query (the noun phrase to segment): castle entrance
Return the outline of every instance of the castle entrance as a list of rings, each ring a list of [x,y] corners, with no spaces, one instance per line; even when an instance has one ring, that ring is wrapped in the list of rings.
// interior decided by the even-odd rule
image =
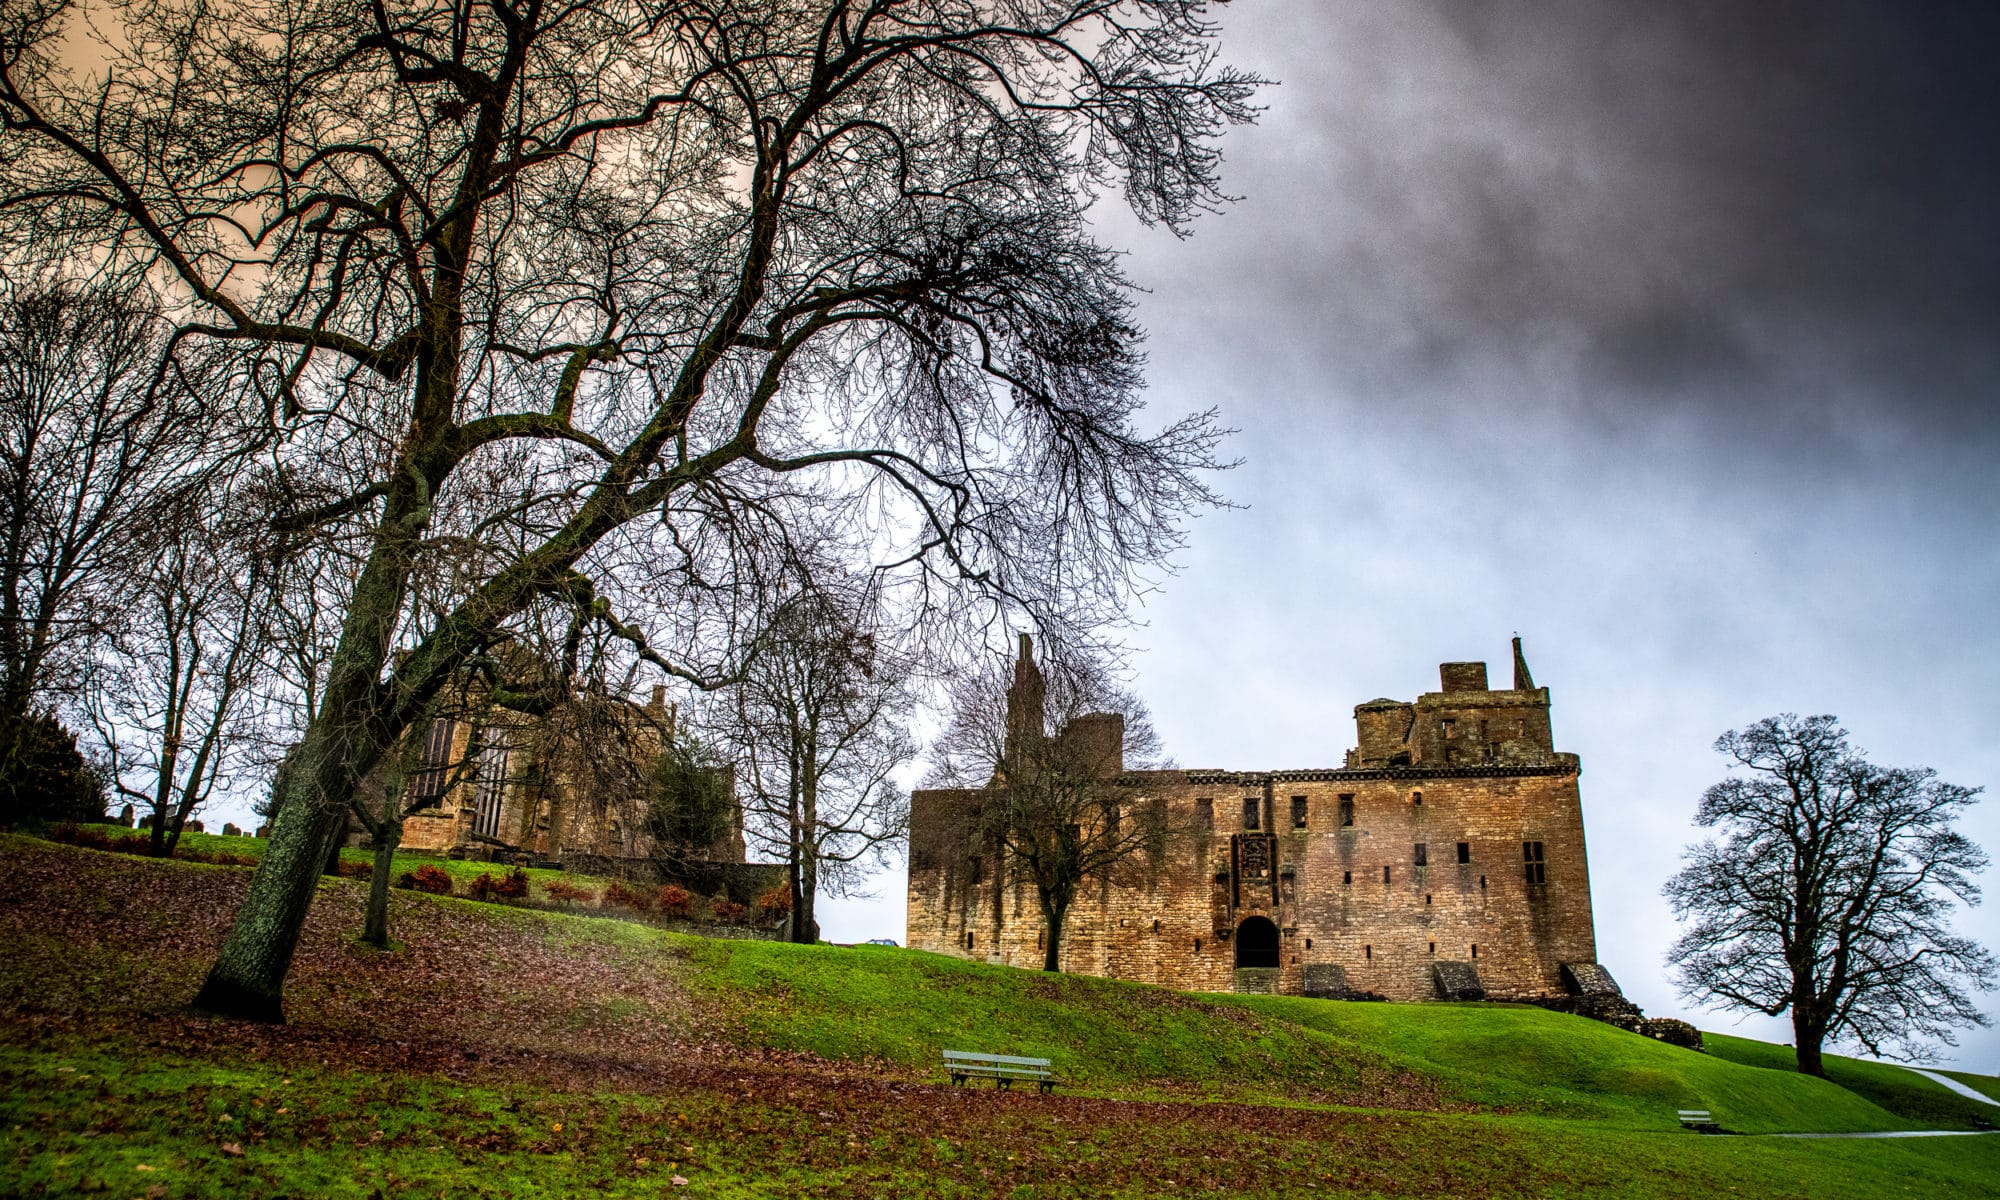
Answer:
[[[1250,916],[1240,924],[1234,936],[1235,952],[1235,967],[1240,968],[1276,968],[1280,966],[1280,933],[1272,921],[1262,916]]]

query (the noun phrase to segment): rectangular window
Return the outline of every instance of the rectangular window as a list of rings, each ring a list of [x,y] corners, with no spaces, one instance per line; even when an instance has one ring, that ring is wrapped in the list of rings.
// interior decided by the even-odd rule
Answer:
[[[1441,737],[1445,739],[1451,739],[1455,734],[1455,722],[1451,719],[1444,719],[1440,721],[1440,729]]]
[[[1339,798],[1339,824],[1344,827],[1352,827],[1355,823],[1355,803],[1353,794],[1341,794]]]
[[[1260,801],[1255,798],[1245,798],[1243,802],[1243,829],[1248,830],[1256,830],[1260,828]]]
[[[1352,871],[1343,871],[1343,885],[1351,885],[1352,881]]]
[[[1420,867],[1427,866],[1427,844],[1417,842],[1414,846],[1413,857],[1413,864]]]
[[[1523,841],[1525,873],[1526,882],[1532,885],[1546,883],[1543,843],[1538,841]]]
[[[1460,842],[1456,844],[1456,852],[1457,862],[1461,865],[1470,863],[1470,845],[1466,842]]]
[[[1391,883],[1391,867],[1386,865],[1383,868],[1383,882],[1386,885]]]
[[[510,748],[503,729],[489,729],[482,735],[485,742],[478,752],[475,767],[474,833],[486,837],[498,839],[503,796],[510,765]]]
[[[1306,828],[1308,815],[1308,798],[1304,796],[1292,796],[1291,801],[1291,808],[1292,824],[1294,828]]]
[[[439,718],[432,721],[426,732],[418,761],[418,768],[409,779],[407,790],[414,807],[425,807],[440,802],[447,788],[452,746],[456,723],[449,718]]]
[[[1196,805],[1196,823],[1198,828],[1205,831],[1212,831],[1214,827],[1214,807],[1212,798],[1197,798]]]

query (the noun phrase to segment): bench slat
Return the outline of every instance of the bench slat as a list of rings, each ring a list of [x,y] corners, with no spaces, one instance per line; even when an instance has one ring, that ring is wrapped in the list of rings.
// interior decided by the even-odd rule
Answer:
[[[949,1062],[1004,1064],[1045,1067],[1051,1066],[1051,1060],[1044,1058],[983,1054],[968,1052],[947,1050],[942,1052],[943,1058]]]

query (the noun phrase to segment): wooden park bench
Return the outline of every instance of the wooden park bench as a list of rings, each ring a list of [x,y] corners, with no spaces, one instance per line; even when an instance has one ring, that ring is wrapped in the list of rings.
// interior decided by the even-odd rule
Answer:
[[[1713,1119],[1709,1110],[1677,1110],[1680,1125],[1684,1128],[1702,1133],[1718,1134],[1722,1132],[1721,1127]]]
[[[997,1055],[944,1049],[941,1054],[954,1086],[962,1086],[969,1077],[993,1077],[997,1088],[1006,1089],[1017,1079],[1033,1080],[1043,1094],[1052,1091],[1057,1081],[1051,1070],[1051,1060],[1043,1058]]]

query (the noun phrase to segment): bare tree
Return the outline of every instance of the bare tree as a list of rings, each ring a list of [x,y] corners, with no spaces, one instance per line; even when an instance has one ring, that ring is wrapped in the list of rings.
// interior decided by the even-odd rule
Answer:
[[[1047,678],[1033,660],[1028,636],[1023,634],[1010,683],[997,660],[961,678],[953,689],[949,722],[932,750],[931,784],[984,790],[976,825],[978,836],[997,850],[1004,869],[1022,872],[1033,886],[1045,924],[1044,970],[1057,972],[1067,915],[1086,880],[1118,876],[1158,861],[1179,835],[1162,804],[1144,799],[1120,777],[1125,770],[1164,767],[1159,739],[1142,700],[1116,684],[1102,660],[1086,657],[1055,661]]]
[[[96,639],[83,703],[112,759],[114,786],[150,815],[150,853],[170,858],[187,820],[251,763],[246,725],[252,719],[265,643],[266,618],[274,605],[256,525],[228,512],[236,498],[226,485],[147,507],[150,555],[110,590],[124,619]]]
[[[243,345],[291,456],[368,464],[373,477],[348,495],[278,516],[294,528],[351,521],[367,528],[367,550],[269,847],[198,1003],[212,1010],[273,1019],[316,875],[354,787],[437,692],[537,597],[559,596],[624,634],[670,672],[714,682],[696,649],[649,636],[611,601],[647,592],[647,571],[699,548],[719,521],[788,519],[774,495],[812,488],[871,528],[879,561],[931,586],[938,601],[980,593],[1051,624],[1098,621],[1123,600],[1131,571],[1174,550],[1184,514],[1207,503],[1217,427],[1203,414],[1145,433],[1136,428],[1141,340],[1112,251],[1092,240],[1085,215],[1096,188],[1117,185],[1140,218],[1176,228],[1218,203],[1216,135],[1248,117],[1253,80],[1213,63],[1213,28],[1202,0],[1016,0],[995,8],[958,0],[597,0],[587,3],[320,0],[130,4],[104,15],[109,69],[92,78],[65,73],[55,52],[74,0],[19,0],[0,13],[1,237],[24,254],[49,233],[91,238],[114,270],[170,272],[186,302],[177,337]],[[478,546],[463,571],[416,595],[421,564],[444,544]],[[467,489],[465,471],[510,459],[505,495]]]
[[[909,724],[914,708],[910,661],[896,649],[879,593],[829,570],[823,582],[780,603],[757,640],[742,680],[723,702],[724,725],[755,836],[788,863],[793,941],[809,944],[818,940],[815,898],[823,887],[840,894],[859,879],[857,867],[902,835],[907,825],[908,801],[891,776],[917,754]]]
[[[0,270],[0,786],[9,792],[1,811],[16,811],[15,786],[31,776],[20,756],[29,751],[29,732],[53,719],[44,715],[76,699],[95,638],[120,626],[120,613],[109,597],[150,564],[160,547],[153,518],[199,482],[203,463],[217,458],[200,393],[179,379],[157,380],[153,372],[165,331],[145,290],[87,286],[48,276]]]
[[[1853,750],[1835,717],[1782,714],[1722,735],[1715,746],[1746,774],[1723,779],[1705,792],[1695,821],[1724,835],[1688,848],[1688,863],[1664,888],[1678,916],[1695,922],[1668,954],[1684,996],[1775,1016],[1791,1012],[1799,1071],[1823,1076],[1822,1051],[1826,1041],[1852,1040],[1877,1054],[1915,1054],[1929,1037],[1952,1045],[1954,1026],[1988,1024],[1968,992],[1993,987],[1997,970],[1992,954],[1949,928],[1954,903],[1975,905],[1981,894],[1972,877],[1987,865],[1986,855],[1952,826],[1981,790],[1940,782],[1931,769],[1876,767]]]

